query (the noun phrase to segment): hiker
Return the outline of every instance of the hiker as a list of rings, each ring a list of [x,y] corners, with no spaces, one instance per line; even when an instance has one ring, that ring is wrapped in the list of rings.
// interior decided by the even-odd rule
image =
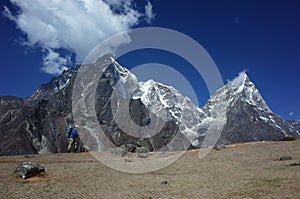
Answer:
[[[75,152],[77,152],[78,144],[78,140],[79,136],[77,130],[78,126],[76,125],[75,124],[74,129],[71,125],[66,128],[66,136],[68,140],[68,145],[67,152],[70,153],[73,148],[74,153]]]

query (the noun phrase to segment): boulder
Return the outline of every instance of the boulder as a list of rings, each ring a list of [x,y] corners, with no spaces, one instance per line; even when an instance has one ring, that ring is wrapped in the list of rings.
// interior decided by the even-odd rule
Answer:
[[[126,148],[124,148],[120,146],[121,147],[116,147],[111,150],[110,152],[117,156],[121,156],[122,157],[126,156],[127,152],[125,149]]]
[[[289,156],[284,156],[280,157],[274,160],[277,161],[281,161],[292,160],[293,158]]]
[[[136,153],[138,157],[144,158],[148,158],[149,154],[149,150],[145,147],[137,147],[136,149]]]
[[[289,165],[291,166],[300,166],[300,162],[296,162],[291,164]]]
[[[39,163],[33,162],[23,162],[16,167],[15,172],[16,173],[20,175],[23,179],[26,179],[37,175],[41,173],[41,172],[45,172],[45,168],[41,165]]]
[[[223,144],[219,145],[216,145],[212,148],[216,150],[221,150],[225,148],[225,145],[221,145]]]

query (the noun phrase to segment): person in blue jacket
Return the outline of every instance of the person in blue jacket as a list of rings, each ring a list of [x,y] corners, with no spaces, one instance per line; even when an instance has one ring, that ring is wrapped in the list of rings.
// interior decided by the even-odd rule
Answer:
[[[67,152],[70,153],[73,148],[74,152],[77,152],[78,144],[78,138],[79,136],[77,130],[78,126],[76,124],[73,129],[72,126],[68,126],[66,130],[66,136],[68,140],[68,145]]]

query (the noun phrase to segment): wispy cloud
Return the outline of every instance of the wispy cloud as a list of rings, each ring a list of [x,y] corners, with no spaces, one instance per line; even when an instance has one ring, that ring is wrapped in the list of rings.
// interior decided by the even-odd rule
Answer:
[[[148,0],[146,6],[145,4],[145,9],[146,21],[148,24],[152,24],[151,23],[154,19],[155,18],[155,14],[153,12],[153,7],[152,5]]]
[[[289,115],[289,116],[293,116],[294,114],[294,112],[290,112]]]
[[[26,37],[22,45],[35,46],[40,46],[46,54],[43,58],[44,64],[43,71],[52,74],[58,74],[64,70],[70,63],[70,56],[61,57],[59,53],[59,49],[64,49],[72,52],[76,54],[76,62],[82,62],[89,52],[100,42],[112,35],[120,32],[128,30],[141,22],[144,16],[148,22],[153,19],[152,4],[147,2],[145,14],[135,8],[135,5],[132,0],[66,0],[62,1],[56,0],[33,0],[29,1],[19,0],[9,0],[21,10],[17,13],[13,13],[8,7],[4,7],[4,15],[9,19],[16,23],[17,27],[24,32]],[[124,36],[124,39],[120,43],[116,46],[129,42],[130,38]]]

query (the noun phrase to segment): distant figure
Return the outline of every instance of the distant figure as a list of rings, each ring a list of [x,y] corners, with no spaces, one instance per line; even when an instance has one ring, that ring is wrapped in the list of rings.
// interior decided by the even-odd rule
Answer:
[[[78,140],[79,136],[77,130],[78,126],[76,125],[75,124],[74,129],[71,125],[66,128],[66,137],[68,140],[68,146],[67,151],[69,154],[72,150],[72,148],[74,152],[77,152],[78,144]]]

